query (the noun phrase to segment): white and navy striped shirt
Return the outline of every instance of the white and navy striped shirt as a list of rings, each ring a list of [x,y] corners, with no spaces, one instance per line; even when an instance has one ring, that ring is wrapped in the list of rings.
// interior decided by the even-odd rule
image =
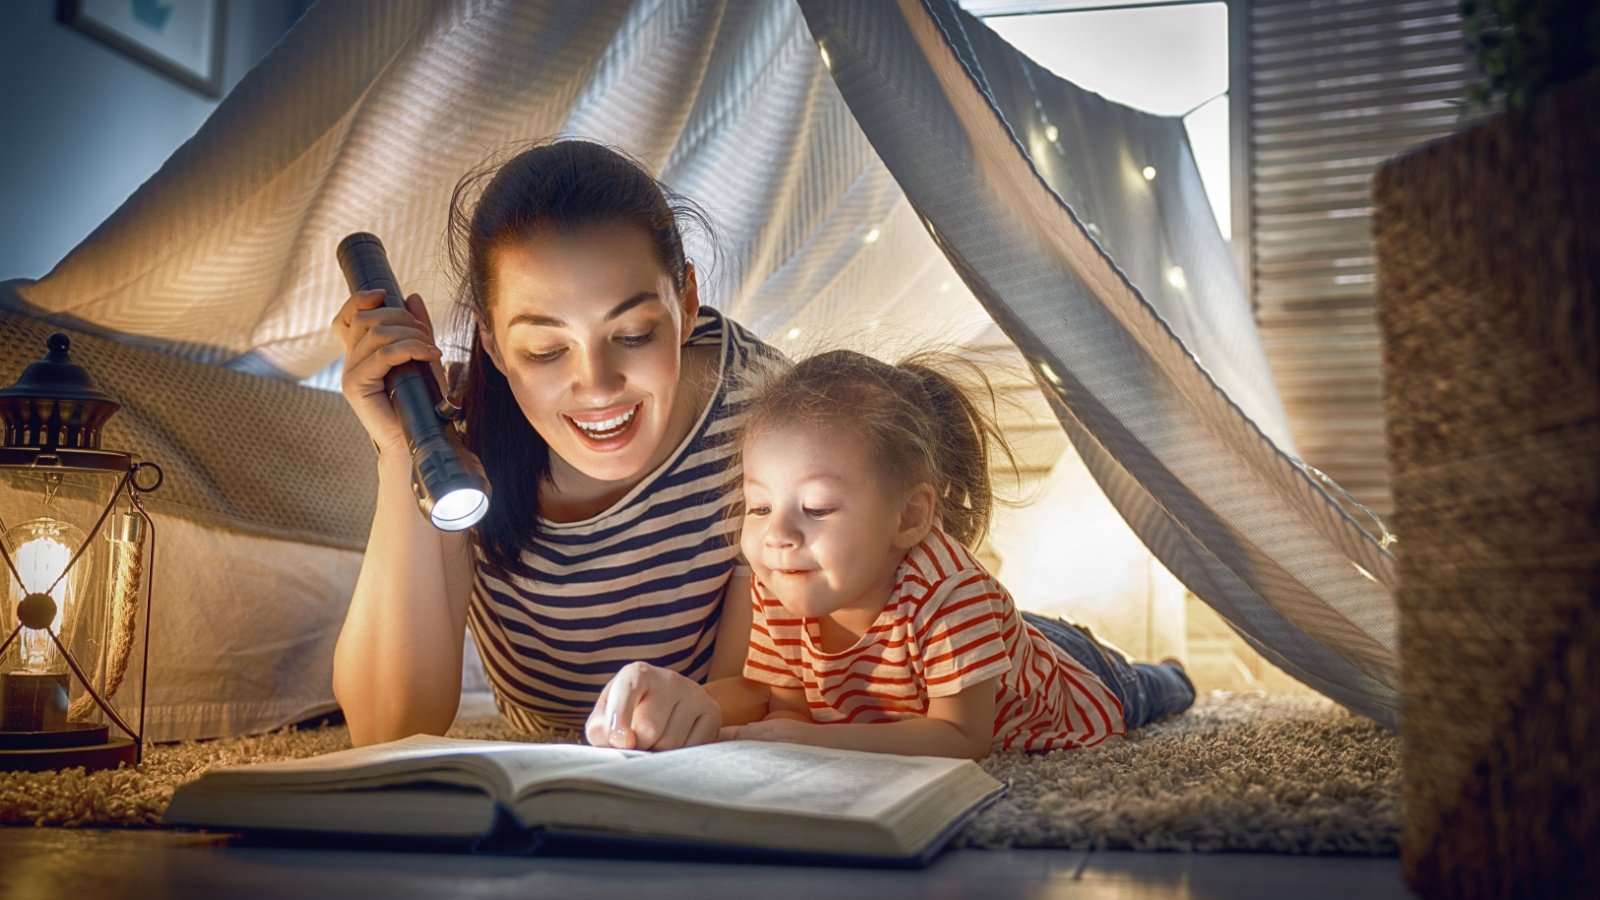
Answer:
[[[496,568],[479,552],[468,621],[501,713],[517,726],[582,725],[605,683],[625,664],[639,659],[705,681],[724,592],[731,577],[749,578],[749,571],[739,559],[741,475],[733,460],[733,440],[757,377],[782,359],[745,329],[708,307],[702,307],[687,345],[720,348],[717,386],[701,417],[673,456],[611,508],[589,519],[566,524],[541,520],[541,532],[512,572]]]

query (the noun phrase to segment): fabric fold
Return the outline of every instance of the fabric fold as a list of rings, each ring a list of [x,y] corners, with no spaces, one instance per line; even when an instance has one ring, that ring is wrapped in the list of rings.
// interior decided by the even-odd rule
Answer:
[[[1275,663],[1345,705],[1392,727],[1396,724],[1399,637],[1393,600],[1394,560],[1278,447],[1288,439],[1259,348],[1235,282],[1160,278],[1160,271],[1217,272],[1228,262],[1222,242],[1172,241],[1165,225],[1183,211],[1182,180],[1198,178],[1191,159],[1169,153],[1161,179],[1141,184],[1132,148],[1171,147],[1171,120],[1135,112],[1059,82],[1030,64],[948,0],[853,5],[801,0],[808,24],[857,120],[938,243],[987,310],[1028,359],[1079,453],[1113,504],[1162,563]],[[1065,199],[1072,186],[1106,195],[1091,223]],[[1194,323],[1232,327],[1227,340],[1210,340]],[[1185,305],[1179,295],[1202,286],[1209,294]],[[1017,81],[1034,84],[1016,104]],[[1086,152],[1054,152],[1083,145]]]

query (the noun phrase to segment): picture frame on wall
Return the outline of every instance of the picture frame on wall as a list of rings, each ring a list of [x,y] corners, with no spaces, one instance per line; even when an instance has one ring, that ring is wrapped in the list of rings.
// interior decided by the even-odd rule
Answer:
[[[225,36],[226,0],[57,0],[57,20],[125,54],[211,99],[221,97]]]

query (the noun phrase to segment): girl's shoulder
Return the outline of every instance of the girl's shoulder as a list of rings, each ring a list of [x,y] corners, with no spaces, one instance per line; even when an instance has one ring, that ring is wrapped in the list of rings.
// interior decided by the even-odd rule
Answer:
[[[896,586],[912,585],[921,587],[926,596],[933,596],[943,588],[976,582],[998,583],[973,552],[935,525],[924,539],[908,551],[896,574]]]
[[[1013,606],[1006,591],[969,549],[935,527],[924,540],[909,550],[897,573],[895,587],[889,603],[897,608],[899,617],[923,640],[952,622],[951,615],[961,622],[997,608],[1004,609]],[[1002,616],[1009,617],[1011,612],[1002,612]]]

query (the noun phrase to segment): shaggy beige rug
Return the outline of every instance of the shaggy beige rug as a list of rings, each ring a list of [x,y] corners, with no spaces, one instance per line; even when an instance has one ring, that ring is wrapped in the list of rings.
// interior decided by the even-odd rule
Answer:
[[[955,847],[1030,847],[1392,855],[1397,852],[1400,811],[1399,744],[1397,736],[1320,698],[1218,693],[1203,697],[1188,713],[1096,748],[1034,756],[1013,752],[992,755],[981,764],[995,777],[1010,784],[1008,795],[978,816],[954,842]],[[307,756],[349,746],[346,729],[334,726],[153,747],[141,768],[86,774],[80,769],[43,773],[0,773],[0,825],[163,827],[161,815],[175,786],[217,765]],[[451,735],[478,738],[524,738],[495,716],[459,720]]]

